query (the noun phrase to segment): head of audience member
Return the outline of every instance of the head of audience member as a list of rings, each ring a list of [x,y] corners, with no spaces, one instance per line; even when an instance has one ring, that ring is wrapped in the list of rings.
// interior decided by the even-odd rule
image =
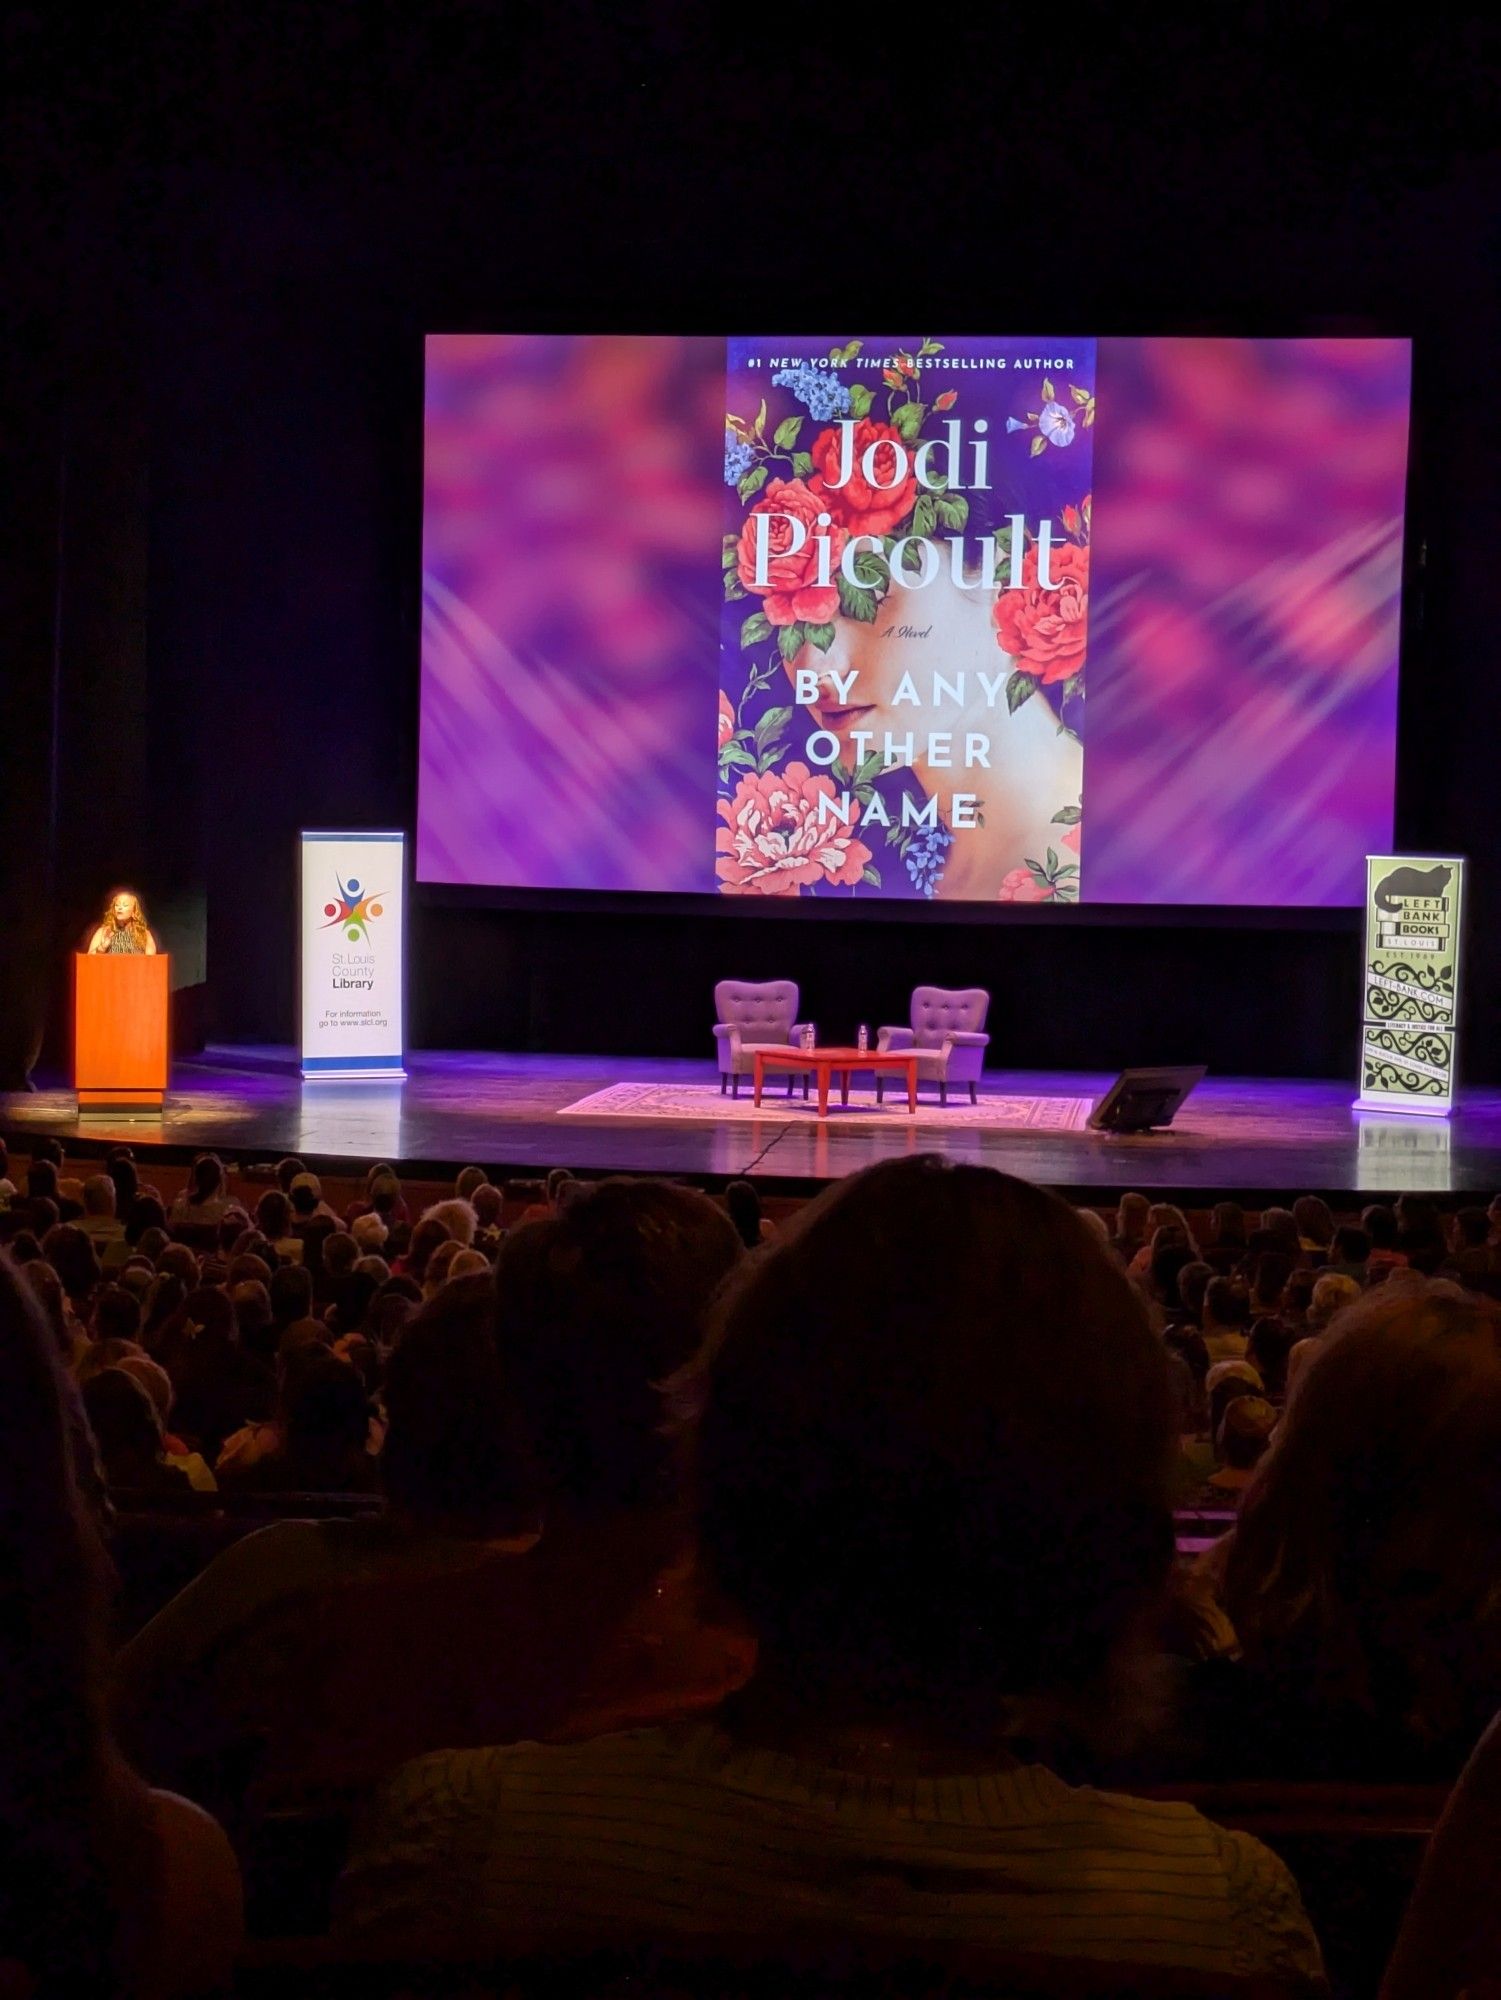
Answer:
[[[1245,1212],[1241,1204],[1231,1201],[1223,1201],[1214,1205],[1211,1214],[1211,1246],[1220,1250],[1236,1250],[1245,1248],[1247,1237]]]
[[[1246,1358],[1261,1376],[1268,1399],[1279,1403],[1284,1400],[1287,1390],[1288,1358],[1298,1339],[1298,1334],[1277,1316],[1260,1316],[1252,1324],[1248,1338]]]
[[[501,1189],[487,1182],[475,1190],[472,1199],[477,1221],[477,1235],[483,1234],[493,1239],[500,1230],[502,1218],[504,1197]]]
[[[323,1247],[323,1269],[330,1282],[335,1283],[348,1276],[360,1254],[359,1246],[353,1235],[345,1229],[337,1228],[325,1239]]]
[[[455,1240],[450,1238],[436,1245],[427,1262],[422,1288],[424,1299],[430,1300],[447,1281],[451,1266],[464,1247]]]
[[[105,1161],[105,1171],[112,1181],[115,1192],[115,1212],[123,1218],[128,1214],[132,1204],[138,1198],[140,1191],[138,1171],[133,1155],[128,1147],[115,1146]]]
[[[376,1255],[363,1255],[356,1262],[350,1275],[372,1279],[376,1291],[385,1284],[391,1275],[390,1267],[384,1258]]]
[[[382,1454],[384,1486],[390,1507],[427,1531],[489,1538],[533,1527],[538,1511],[537,1481],[519,1412],[494,1341],[494,1289],[488,1276],[454,1280],[407,1322],[387,1367],[385,1393],[388,1427]]]
[[[13,1263],[19,1268],[34,1261],[41,1261],[42,1255],[40,1243],[32,1230],[23,1228],[11,1236],[6,1247]]]
[[[192,1248],[186,1244],[170,1243],[157,1258],[158,1273],[169,1273],[179,1278],[188,1289],[192,1289],[197,1283],[199,1275],[199,1260]]]
[[[1249,1395],[1259,1397],[1264,1396],[1264,1384],[1257,1370],[1247,1359],[1230,1359],[1216,1363],[1209,1369],[1205,1384],[1211,1438],[1217,1441],[1226,1410],[1237,1398]]]
[[[1233,1398],[1224,1409],[1215,1439],[1216,1455],[1221,1466],[1230,1471],[1248,1472],[1258,1465],[1267,1451],[1278,1420],[1278,1413],[1270,1401],[1256,1394],[1242,1394]]]
[[[1167,1314],[1173,1315],[1181,1311],[1180,1277],[1183,1270],[1195,1261],[1193,1252],[1175,1225],[1167,1225],[1158,1229],[1153,1236],[1148,1275],[1149,1288],[1152,1296]]]
[[[1155,1240],[1156,1233],[1168,1229],[1177,1231],[1195,1259],[1198,1255],[1198,1247],[1195,1234],[1183,1209],[1177,1205],[1161,1202],[1152,1204],[1149,1210],[1149,1231]]]
[[[82,1186],[82,1204],[85,1217],[92,1221],[108,1221],[114,1219],[116,1212],[116,1183],[108,1174],[101,1173],[87,1177]]]
[[[137,1342],[124,1338],[112,1338],[93,1342],[80,1356],[75,1367],[75,1378],[81,1385],[100,1372],[117,1367],[127,1359],[146,1358],[144,1350]]]
[[[555,1214],[561,1212],[581,1191],[583,1186],[571,1169],[556,1167],[548,1171],[544,1184],[544,1198],[547,1205]]]
[[[147,1254],[155,1257],[166,1243],[166,1210],[158,1196],[138,1193],[123,1212],[125,1241],[131,1246],[144,1248]],[[147,1237],[153,1238],[152,1246],[147,1246]],[[160,1244],[153,1241],[158,1235],[161,1239]]]
[[[486,1169],[477,1165],[469,1165],[460,1170],[455,1182],[455,1198],[472,1203],[474,1193],[479,1186],[487,1184],[488,1176]]]
[[[1501,1316],[1496,1306],[1446,1283],[1378,1287],[1346,1311],[1299,1372],[1272,1452],[1248,1495],[1225,1561],[1225,1599],[1249,1667],[1316,1706],[1364,1714],[1405,1737],[1469,1745],[1495,1710],[1501,1675]]]
[[[91,1323],[92,1338],[97,1342],[119,1339],[135,1342],[139,1339],[142,1318],[140,1302],[134,1292],[119,1284],[105,1284],[100,1287],[94,1298]]]
[[[1384,1253],[1393,1251],[1397,1248],[1398,1223],[1396,1213],[1388,1204],[1376,1203],[1368,1206],[1361,1214],[1361,1224],[1368,1237],[1373,1250]]]
[[[1283,1290],[1282,1307],[1284,1317],[1291,1323],[1300,1326],[1305,1325],[1319,1274],[1310,1268],[1298,1268],[1291,1273]]]
[[[1454,1250],[1483,1249],[1488,1245],[1491,1225],[1487,1210],[1475,1205],[1460,1207],[1454,1214],[1452,1226],[1452,1238]]]
[[[219,1369],[236,1345],[236,1322],[234,1308],[225,1292],[215,1286],[201,1285],[187,1292],[180,1307],[159,1329],[152,1354],[167,1370],[179,1395],[189,1379],[202,1377]]]
[[[1347,1274],[1364,1278],[1372,1247],[1371,1239],[1363,1227],[1348,1224],[1337,1227],[1331,1248],[1331,1265]]]
[[[135,1376],[112,1364],[87,1375],[81,1384],[80,1394],[97,1449],[100,1464],[110,1489],[148,1491],[166,1484],[186,1484],[164,1466],[165,1446],[162,1421],[146,1388]]]
[[[295,1218],[301,1222],[307,1222],[314,1217],[322,1201],[321,1183],[317,1176],[304,1169],[295,1176],[290,1185],[288,1195]]]
[[[1202,1326],[1205,1334],[1244,1334],[1250,1320],[1250,1301],[1245,1287],[1235,1279],[1222,1276],[1212,1276],[1204,1287],[1202,1310]]]
[[[26,1186],[27,1199],[32,1201],[44,1199],[59,1202],[59,1174],[57,1166],[49,1159],[33,1151],[28,1170]]]
[[[158,1271],[143,1302],[140,1338],[149,1350],[153,1349],[162,1330],[181,1308],[187,1296],[188,1287],[176,1272]]]
[[[285,1194],[289,1194],[294,1181],[307,1171],[304,1164],[299,1158],[288,1156],[279,1161],[275,1171],[275,1178],[278,1189]]]
[[[471,1248],[459,1248],[449,1263],[446,1283],[450,1284],[479,1275],[487,1275],[492,1268],[489,1259],[482,1250]]]
[[[61,1221],[62,1211],[58,1201],[41,1196],[28,1200],[25,1207],[31,1235],[39,1242]]]
[[[314,1291],[311,1273],[301,1263],[279,1267],[272,1273],[268,1293],[273,1321],[279,1332],[294,1321],[311,1315]]]
[[[143,1352],[121,1354],[113,1364],[137,1381],[145,1389],[153,1404],[165,1435],[174,1401],[174,1394],[169,1376],[160,1365]]]
[[[762,1241],[763,1213],[759,1193],[750,1181],[738,1178],[726,1186],[724,1196],[726,1210],[744,1246],[749,1250],[758,1249]]]
[[[994,1744],[1008,1697],[1037,1719],[1110,1712],[1118,1667],[1138,1648],[1172,1562],[1171,1479],[1177,1437],[1167,1361],[1126,1278],[1065,1202],[994,1171],[924,1158],[884,1163],[834,1185],[801,1212],[731,1288],[717,1334],[699,1364],[703,1402],[696,1455],[699,1537],[707,1569],[757,1633],[761,1695],[770,1683],[813,1724],[849,1717]]]
[[[257,1283],[268,1289],[274,1266],[263,1257],[252,1252],[241,1252],[232,1257],[226,1267],[223,1283],[231,1290],[245,1283]]]
[[[252,1276],[233,1283],[229,1289],[229,1296],[235,1319],[237,1340],[242,1348],[270,1360],[276,1352],[278,1330],[274,1328],[268,1285]]]
[[[98,1256],[91,1238],[78,1226],[70,1223],[61,1223],[48,1230],[42,1241],[43,1254],[58,1274],[73,1310],[85,1314],[101,1276]]]
[[[269,1243],[274,1245],[289,1237],[291,1232],[292,1210],[288,1196],[279,1188],[265,1190],[257,1202],[255,1214],[256,1226]]]
[[[703,1193],[652,1180],[609,1179],[582,1190],[556,1215],[520,1226],[502,1244],[496,1271],[497,1341],[517,1392],[550,1503],[591,1513],[673,1502],[678,1490],[679,1452],[665,1435],[662,1384],[694,1354],[703,1338],[711,1299],[745,1252],[732,1224],[719,1206]]]
[[[323,1297],[328,1278],[325,1256],[326,1248],[333,1239],[345,1233],[340,1223],[331,1215],[315,1213],[308,1219],[297,1218],[294,1228],[303,1245],[303,1264],[313,1277],[315,1296]]]
[[[1448,1253],[1448,1243],[1442,1216],[1432,1198],[1405,1193],[1397,1199],[1396,1210],[1398,1225],[1397,1248],[1406,1254],[1410,1268],[1430,1277],[1439,1271]]]
[[[214,1153],[203,1153],[195,1159],[189,1171],[185,1192],[188,1206],[198,1208],[216,1205],[224,1200],[226,1191],[226,1178],[222,1161]]]
[[[1178,1295],[1183,1311],[1190,1321],[1196,1325],[1201,1324],[1205,1292],[1209,1283],[1215,1274],[1212,1266],[1202,1261],[1195,1260],[1184,1264],[1178,1272]]]
[[[1275,1245],[1283,1250],[1296,1265],[1302,1254],[1302,1241],[1295,1216],[1290,1209],[1280,1206],[1273,1206],[1263,1209],[1260,1226],[1263,1233],[1271,1238]]]
[[[329,1317],[331,1326],[338,1334],[349,1334],[362,1328],[372,1303],[380,1287],[380,1280],[373,1274],[360,1272],[356,1266],[338,1280],[334,1288]]]
[[[429,1206],[424,1212],[422,1220],[438,1222],[442,1225],[445,1235],[464,1248],[473,1243],[476,1225],[475,1211],[469,1201],[451,1197]]]
[[[1306,1325],[1311,1332],[1319,1332],[1328,1327],[1338,1313],[1361,1297],[1361,1286],[1353,1279],[1338,1272],[1323,1272],[1316,1280],[1313,1286],[1306,1316]]]
[[[413,1229],[405,1260],[407,1272],[421,1285],[425,1279],[430,1259],[440,1245],[454,1240],[440,1219],[428,1214],[423,1217]]]
[[[1127,1257],[1143,1246],[1147,1238],[1151,1205],[1144,1195],[1134,1192],[1123,1193],[1117,1205],[1115,1238],[1118,1247]]]
[[[371,1209],[390,1225],[402,1199],[400,1180],[388,1166],[375,1168],[367,1179],[367,1191]]]
[[[375,1211],[371,1210],[356,1217],[349,1227],[349,1232],[358,1252],[362,1256],[379,1254],[386,1243],[389,1233],[387,1224]]]
[[[43,1135],[31,1141],[30,1158],[33,1165],[39,1162],[49,1164],[60,1174],[64,1166],[65,1156],[61,1142],[54,1137]]]
[[[419,1311],[422,1301],[417,1287],[407,1288],[408,1280],[391,1279],[380,1287],[367,1312],[364,1331],[378,1352],[388,1352],[394,1349],[403,1335],[406,1327]]]
[[[116,1282],[129,1291],[142,1311],[148,1294],[155,1280],[154,1268],[150,1261],[136,1256],[128,1259],[119,1269]]]
[[[362,1491],[374,1485],[374,1463],[366,1450],[369,1428],[369,1403],[364,1383],[357,1370],[319,1345],[310,1343],[284,1357],[280,1405],[283,1434],[282,1466],[290,1490],[314,1492]]]
[[[1332,1245],[1335,1229],[1334,1217],[1328,1203],[1318,1196],[1304,1195],[1294,1202],[1292,1213],[1303,1249],[1328,1251]]]

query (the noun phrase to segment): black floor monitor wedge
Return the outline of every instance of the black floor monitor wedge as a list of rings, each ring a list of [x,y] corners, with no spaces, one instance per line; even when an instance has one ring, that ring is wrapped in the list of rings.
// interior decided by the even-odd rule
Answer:
[[[1117,1133],[1138,1132],[1169,1125],[1183,1102],[1206,1074],[1206,1066],[1132,1068],[1123,1071],[1091,1113],[1087,1124],[1093,1129]]]

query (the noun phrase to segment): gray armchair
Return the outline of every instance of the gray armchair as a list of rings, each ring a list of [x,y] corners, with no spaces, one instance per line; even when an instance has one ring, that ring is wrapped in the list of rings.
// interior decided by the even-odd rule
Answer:
[[[968,1084],[972,1104],[977,1102],[977,1090],[989,1037],[984,1031],[990,996],[983,988],[951,990],[921,985],[912,994],[910,1026],[882,1026],[876,1043],[880,1051],[916,1053],[919,1082],[925,1078],[938,1082],[940,1104],[946,1104],[949,1083]],[[877,1101],[883,1101],[884,1076],[877,1074]]]
[[[717,1018],[714,1033],[717,1045],[721,1095],[725,1093],[727,1082],[736,1098],[741,1077],[753,1074],[755,1046],[796,1044],[803,1026],[795,1021],[800,993],[795,981],[751,982],[724,980],[717,983],[714,994]],[[795,1073],[788,1072],[787,1093],[792,1094]]]

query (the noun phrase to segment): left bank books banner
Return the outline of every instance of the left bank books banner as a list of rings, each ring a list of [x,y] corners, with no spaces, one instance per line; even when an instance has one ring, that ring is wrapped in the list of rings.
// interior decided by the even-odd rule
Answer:
[[[303,831],[300,844],[301,1055],[304,1077],[404,1078],[405,836],[402,832]]]

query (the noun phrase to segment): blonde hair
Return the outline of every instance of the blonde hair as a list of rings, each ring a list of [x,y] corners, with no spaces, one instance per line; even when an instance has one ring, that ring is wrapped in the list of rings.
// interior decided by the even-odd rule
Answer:
[[[102,922],[106,926],[113,926],[113,904],[122,897],[130,899],[133,913],[125,927],[130,931],[133,943],[138,951],[145,951],[149,938],[149,932],[139,895],[121,886],[111,891],[106,901]]]

